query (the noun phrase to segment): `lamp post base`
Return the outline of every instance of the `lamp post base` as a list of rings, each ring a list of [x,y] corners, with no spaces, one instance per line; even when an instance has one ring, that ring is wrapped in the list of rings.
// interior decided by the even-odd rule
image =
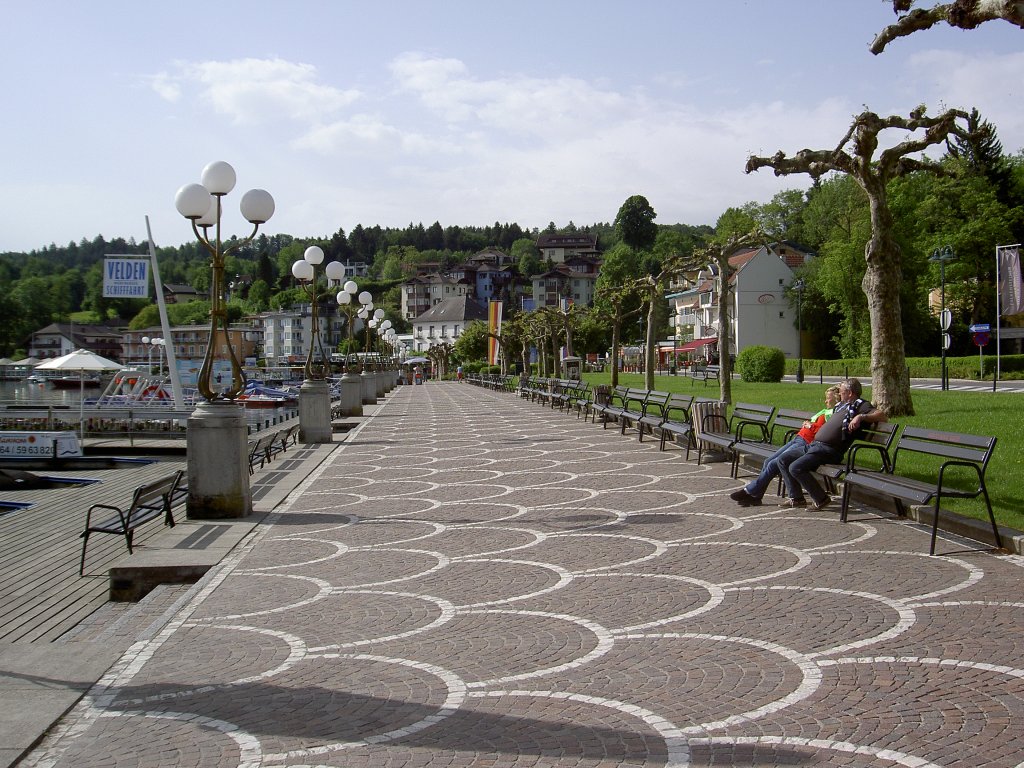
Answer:
[[[363,417],[362,398],[362,381],[359,375],[347,372],[340,378],[339,391],[339,410],[341,415],[348,417]]]
[[[332,441],[333,435],[331,421],[331,408],[329,386],[326,381],[306,379],[300,387],[299,398],[299,441],[305,444],[328,443]]]
[[[375,375],[372,372],[364,370],[361,375],[362,391],[362,404],[368,404],[372,405],[377,403],[377,383]]]
[[[187,519],[218,519],[247,517],[252,511],[252,503],[249,476],[246,421],[243,407],[231,401],[217,401],[199,404],[188,419],[186,437],[188,493]]]

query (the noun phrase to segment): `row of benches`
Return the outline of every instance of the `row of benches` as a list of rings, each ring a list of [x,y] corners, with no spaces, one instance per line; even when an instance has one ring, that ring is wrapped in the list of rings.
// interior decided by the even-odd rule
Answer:
[[[616,386],[605,400],[591,400],[587,383],[549,379],[546,386],[539,383],[521,388],[521,396],[568,410],[572,408],[595,423],[600,418],[603,428],[616,422],[622,434],[634,427],[641,442],[646,434],[660,436],[659,450],[665,450],[668,440],[685,445],[687,461],[694,448],[700,465],[707,450],[722,453],[731,464],[731,476],[737,478],[741,462],[758,469],[812,417],[811,412],[750,403],[736,403],[728,416],[717,401],[661,391]],[[925,429],[885,422],[867,425],[842,464],[826,464],[817,470],[835,494],[838,481],[842,481],[841,521],[847,522],[852,490],[857,489],[892,498],[900,515],[905,514],[905,504],[933,505],[930,554],[934,554],[942,500],[983,498],[997,547],[1003,547],[984,478],[997,438]],[[931,456],[933,466],[926,470],[916,469],[900,474],[899,456]],[[874,454],[875,461],[864,462],[861,454]]]

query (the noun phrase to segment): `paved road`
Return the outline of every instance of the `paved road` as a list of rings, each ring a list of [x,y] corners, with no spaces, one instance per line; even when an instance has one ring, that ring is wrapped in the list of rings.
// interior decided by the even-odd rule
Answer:
[[[1024,559],[1014,556],[995,557],[948,538],[940,542],[942,557],[927,557],[927,534],[915,526],[861,510],[844,526],[833,512],[735,506],[726,495],[737,486],[724,464],[698,466],[681,455],[503,394],[449,382],[401,388],[291,496],[278,514],[205,580],[155,637],[138,642],[26,761],[30,766],[661,766],[1014,766],[1024,762]]]

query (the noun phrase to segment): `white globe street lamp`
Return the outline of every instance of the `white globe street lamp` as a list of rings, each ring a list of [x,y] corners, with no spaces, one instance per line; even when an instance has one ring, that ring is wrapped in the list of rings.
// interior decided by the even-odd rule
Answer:
[[[227,162],[217,161],[209,164],[202,171],[200,184],[187,184],[179,189],[175,197],[175,206],[180,214],[191,221],[194,233],[199,241],[211,256],[212,279],[210,292],[211,308],[211,324],[204,358],[197,381],[197,389],[207,401],[234,400],[245,388],[245,375],[232,344],[228,330],[226,286],[224,272],[226,255],[251,241],[261,226],[271,218],[275,209],[274,200],[268,192],[260,189],[249,190],[241,198],[240,209],[244,218],[253,225],[252,231],[246,238],[234,240],[228,247],[222,242],[222,198],[234,189],[236,178],[234,169]],[[214,363],[219,351],[227,358],[231,369],[231,383],[226,389],[218,386]]]
[[[319,321],[319,306],[316,275],[316,267],[324,261],[325,256],[323,250],[317,246],[310,246],[304,252],[303,259],[295,261],[291,268],[292,275],[296,278],[311,302],[311,331],[312,335],[304,369],[304,377],[308,380],[325,380],[329,367],[329,356],[324,348]],[[326,265],[324,271],[328,280],[338,280],[345,275],[344,265],[335,260]]]

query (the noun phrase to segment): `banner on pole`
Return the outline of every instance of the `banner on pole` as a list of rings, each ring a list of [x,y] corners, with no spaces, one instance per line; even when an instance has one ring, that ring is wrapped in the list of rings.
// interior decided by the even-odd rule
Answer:
[[[500,335],[502,318],[503,305],[501,301],[490,301],[488,305],[488,326],[489,334],[495,334],[488,336],[488,363],[491,365],[499,365],[499,344],[498,339],[494,335]]]
[[[149,264],[148,259],[132,256],[106,255],[104,259],[103,274],[103,298],[148,298]]]
[[[1014,315],[1024,312],[1024,283],[1022,279],[1018,246],[1001,248],[998,259],[1000,312],[1002,316]]]

